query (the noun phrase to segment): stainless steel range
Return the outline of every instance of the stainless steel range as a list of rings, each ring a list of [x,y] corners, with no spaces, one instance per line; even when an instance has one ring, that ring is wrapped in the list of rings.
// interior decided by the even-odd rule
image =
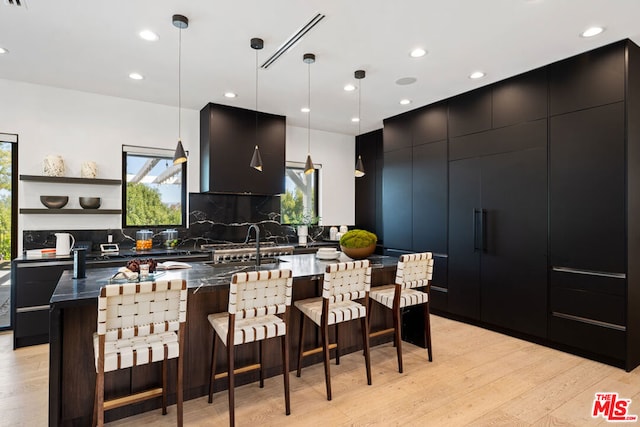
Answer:
[[[212,259],[214,263],[231,263],[235,264],[255,262],[257,252],[255,243],[229,243],[225,244],[202,244],[200,249],[212,252]],[[259,253],[261,263],[269,263],[276,262],[278,256],[293,254],[294,247],[289,245],[277,245],[273,242],[261,242]]]

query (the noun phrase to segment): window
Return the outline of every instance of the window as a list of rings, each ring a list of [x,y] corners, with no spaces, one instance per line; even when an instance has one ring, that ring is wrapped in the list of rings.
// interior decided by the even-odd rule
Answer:
[[[285,169],[285,193],[281,197],[281,224],[305,224],[309,225],[318,223],[318,181],[319,169],[315,169],[314,173],[306,175],[304,172],[304,164],[288,162]],[[314,165],[318,168],[320,165]]]
[[[123,146],[123,206],[124,210],[123,219],[123,227],[155,226],[186,226],[186,163],[173,165],[173,150],[168,150],[143,147]]]

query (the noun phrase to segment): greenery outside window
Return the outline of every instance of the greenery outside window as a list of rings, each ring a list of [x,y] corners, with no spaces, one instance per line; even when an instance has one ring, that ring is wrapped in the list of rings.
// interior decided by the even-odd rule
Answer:
[[[315,165],[316,169],[313,173],[306,175],[304,172],[304,163],[287,162],[285,170],[285,193],[281,197],[281,223],[289,225],[311,225],[318,224],[319,219],[318,214],[318,197],[320,165]]]
[[[173,164],[173,150],[161,149],[123,145],[123,216],[123,227],[160,226],[177,226],[186,227],[186,162],[178,165]]]

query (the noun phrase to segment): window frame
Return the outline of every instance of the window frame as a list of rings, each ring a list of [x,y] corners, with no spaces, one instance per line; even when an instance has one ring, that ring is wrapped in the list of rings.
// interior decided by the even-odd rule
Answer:
[[[181,208],[181,224],[127,224],[127,188],[128,184],[127,179],[127,155],[133,155],[141,157],[158,157],[173,163],[174,150],[161,148],[141,146],[127,145],[122,144],[122,189],[121,193],[122,199],[122,210],[121,221],[123,229],[137,228],[166,227],[173,227],[188,228],[187,219],[187,162],[181,163],[181,194],[180,198]]]

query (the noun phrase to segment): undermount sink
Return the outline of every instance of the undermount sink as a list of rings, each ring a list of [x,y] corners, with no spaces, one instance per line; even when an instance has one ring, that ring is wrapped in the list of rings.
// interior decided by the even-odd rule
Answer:
[[[205,263],[214,269],[214,276],[219,279],[230,279],[236,273],[243,272],[247,272],[259,270],[267,270],[276,269],[279,263],[277,262],[272,262],[262,263],[256,269],[255,262],[247,262],[221,263],[207,262]],[[216,270],[220,270],[216,275]]]
[[[209,261],[205,263],[214,268],[223,268],[246,267],[251,267],[256,265],[255,260],[245,260],[241,261],[219,262]],[[274,267],[279,264],[280,260],[276,258],[262,258],[261,263],[259,267],[260,270],[264,270],[263,266],[269,266]]]

